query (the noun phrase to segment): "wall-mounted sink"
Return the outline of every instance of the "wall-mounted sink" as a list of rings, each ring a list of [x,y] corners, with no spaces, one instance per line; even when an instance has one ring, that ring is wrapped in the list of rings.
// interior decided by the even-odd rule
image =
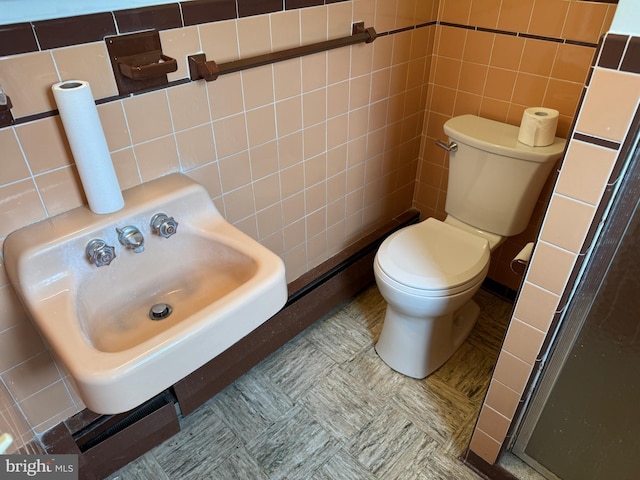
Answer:
[[[69,370],[87,407],[97,413],[112,414],[130,410],[173,384],[221,353],[274,315],[286,303],[287,289],[283,262],[279,257],[225,221],[216,209],[204,187],[183,175],[175,174],[124,191],[125,207],[113,214],[97,215],[82,207],[16,231],[8,236],[4,245],[5,266],[11,283],[53,351]],[[163,213],[176,220],[160,236],[150,225],[157,213]]]

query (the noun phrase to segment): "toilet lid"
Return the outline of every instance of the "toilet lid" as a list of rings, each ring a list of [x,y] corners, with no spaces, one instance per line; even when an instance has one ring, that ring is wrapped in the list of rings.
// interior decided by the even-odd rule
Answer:
[[[381,245],[377,254],[378,265],[389,277],[402,284],[422,290],[440,290],[451,289],[474,281],[478,276],[483,275],[489,260],[490,252],[487,240],[439,221],[432,217],[420,223],[406,227],[389,236]]]

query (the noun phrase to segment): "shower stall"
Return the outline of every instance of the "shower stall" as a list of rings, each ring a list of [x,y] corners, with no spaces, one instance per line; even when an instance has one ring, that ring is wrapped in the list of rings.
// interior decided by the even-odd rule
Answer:
[[[583,264],[582,272],[556,336],[549,350],[538,380],[515,432],[510,451],[546,478],[563,480],[636,479],[640,474],[640,415],[636,409],[640,404],[640,169],[638,136],[626,166],[626,172],[610,204],[597,241]]]

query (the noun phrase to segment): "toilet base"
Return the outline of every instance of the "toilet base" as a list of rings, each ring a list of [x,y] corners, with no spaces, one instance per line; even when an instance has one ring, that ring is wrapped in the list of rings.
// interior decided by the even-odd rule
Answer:
[[[407,316],[396,311],[388,304],[380,338],[375,347],[376,352],[387,365],[400,373],[413,378],[422,379],[432,373],[445,363],[461,345],[470,333],[480,313],[480,308],[472,299],[452,313],[436,317],[422,318]]]

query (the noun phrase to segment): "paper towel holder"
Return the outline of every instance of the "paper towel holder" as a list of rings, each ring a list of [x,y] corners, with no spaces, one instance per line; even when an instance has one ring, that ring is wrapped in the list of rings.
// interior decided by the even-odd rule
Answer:
[[[176,59],[163,54],[158,30],[150,30],[131,34],[106,37],[105,40],[111,61],[113,72],[119,92],[122,95],[158,88],[168,84],[167,74],[176,71],[178,67]]]

